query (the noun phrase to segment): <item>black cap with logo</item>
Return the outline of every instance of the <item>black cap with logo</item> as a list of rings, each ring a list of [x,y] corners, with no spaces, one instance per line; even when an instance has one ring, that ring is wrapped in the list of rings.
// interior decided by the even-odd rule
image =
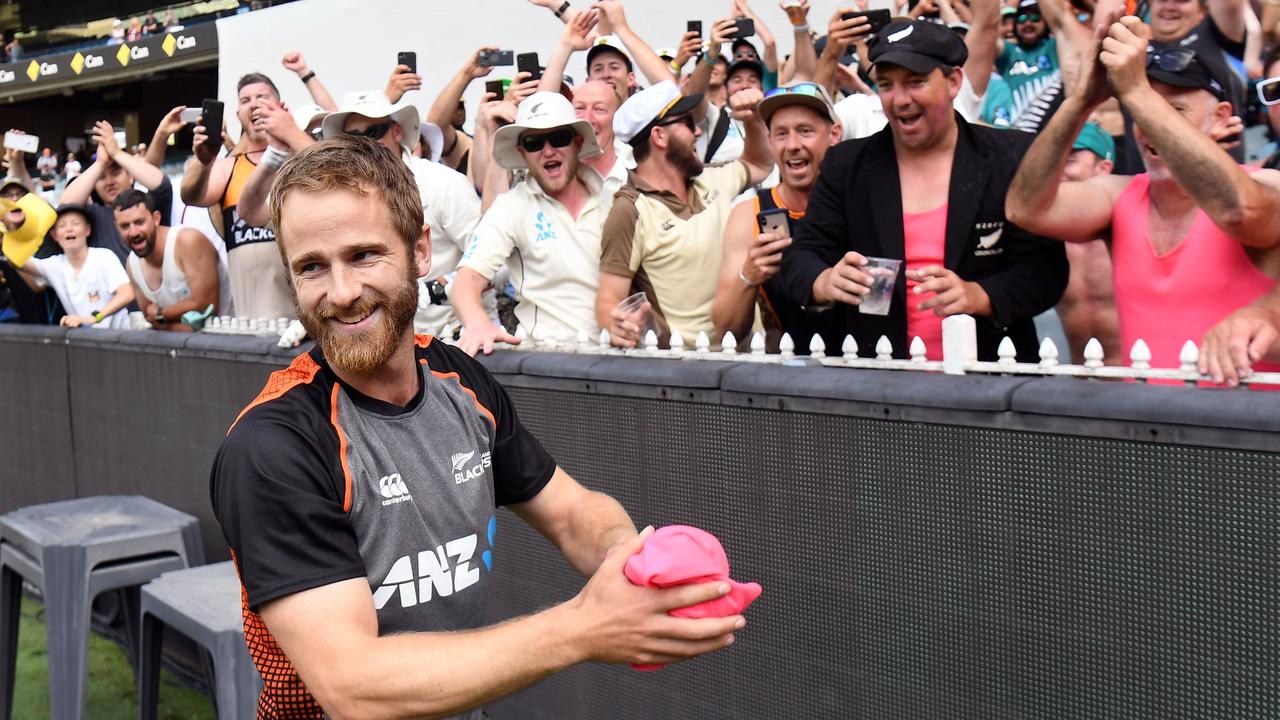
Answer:
[[[869,52],[869,59],[873,65],[886,64],[901,66],[914,73],[927,74],[935,68],[948,68],[962,66],[968,58],[968,51],[964,41],[958,34],[941,24],[921,20],[892,22],[880,31],[873,40]]]
[[[1221,63],[1210,62],[1193,48],[1169,44],[1153,44],[1148,47],[1147,62],[1147,72],[1148,78],[1174,87],[1206,90],[1221,100],[1229,100],[1230,81],[1222,75]]]

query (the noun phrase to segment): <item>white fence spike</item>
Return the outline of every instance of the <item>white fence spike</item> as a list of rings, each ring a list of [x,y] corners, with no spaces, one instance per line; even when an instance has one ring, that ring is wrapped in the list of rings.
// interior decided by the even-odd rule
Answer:
[[[783,359],[786,360],[794,358],[794,354],[795,344],[789,333],[784,333],[781,337],[779,345],[780,354]]]
[[[998,346],[997,353],[999,365],[1011,365],[1016,364],[1016,348],[1012,340],[1008,336],[1004,336]]]
[[[1189,340],[1182,347],[1179,355],[1179,359],[1181,368],[1184,372],[1194,373],[1198,371],[1199,349],[1193,341]]]
[[[1102,345],[1097,338],[1090,338],[1085,347],[1083,353],[1085,362],[1084,367],[1097,369],[1104,366],[1105,353]]]
[[[821,359],[826,357],[825,352],[825,343],[820,335],[814,334],[811,339],[809,344],[810,356],[815,359]]]
[[[1043,367],[1052,367],[1058,365],[1059,353],[1058,349],[1051,338],[1045,337],[1039,348],[1040,364]]]
[[[1151,353],[1148,345],[1140,338],[1134,342],[1130,352],[1131,367],[1135,370],[1145,370],[1150,369]]]
[[[726,331],[722,337],[721,344],[721,353],[725,355],[733,355],[737,354],[737,337],[730,331]]]
[[[695,340],[695,350],[699,353],[705,353],[709,352],[710,346],[709,335],[704,331],[699,331],[699,332]]]
[[[673,329],[669,339],[669,347],[672,353],[677,354],[683,353],[685,349],[684,344],[684,340],[679,331]]]
[[[927,348],[922,338],[918,336],[914,336],[909,346],[909,354],[910,358],[913,362],[922,363],[927,360]]]
[[[846,335],[842,343],[842,347],[841,348],[844,359],[849,360],[857,359],[858,347],[857,343],[852,335]]]
[[[875,348],[877,360],[891,360],[893,351],[892,343],[885,335],[881,335],[876,344]]]
[[[658,338],[656,332],[652,330],[648,330],[645,334],[643,341],[644,348],[649,351],[656,351],[658,348]]]
[[[575,339],[579,350],[585,351],[591,349],[591,342],[590,335],[584,330],[581,329],[577,330]]]
[[[567,345],[568,337],[566,329],[562,327],[557,329],[553,336],[556,347],[563,348]]]
[[[766,352],[766,344],[765,333],[758,331],[752,335],[750,343],[750,351],[752,355],[764,355]]]
[[[598,343],[601,348],[609,348],[611,345],[611,337],[607,328],[602,328],[598,336]]]

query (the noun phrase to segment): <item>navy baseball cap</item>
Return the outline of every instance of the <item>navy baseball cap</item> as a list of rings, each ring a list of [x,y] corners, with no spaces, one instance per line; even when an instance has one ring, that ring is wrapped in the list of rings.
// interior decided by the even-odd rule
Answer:
[[[1174,87],[1207,90],[1220,100],[1228,100],[1229,80],[1221,76],[1221,71],[1215,71],[1214,63],[1209,62],[1192,48],[1169,44],[1149,45],[1147,57],[1147,74],[1149,78]]]
[[[937,68],[948,68],[962,66],[968,58],[968,52],[963,38],[954,31],[941,24],[922,20],[892,22],[875,35],[869,51],[869,60],[873,65],[888,64],[900,66],[914,73],[926,74]]]

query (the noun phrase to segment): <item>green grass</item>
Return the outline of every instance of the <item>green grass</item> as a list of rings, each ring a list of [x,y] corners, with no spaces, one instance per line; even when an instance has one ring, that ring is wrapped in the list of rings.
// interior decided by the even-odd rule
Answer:
[[[109,720],[131,720],[138,717],[138,705],[133,673],[124,651],[116,643],[90,632],[86,718]],[[40,603],[24,596],[21,615],[13,717],[36,720],[49,718],[49,699],[45,626]],[[157,715],[163,719],[214,719],[212,702],[204,695],[182,686],[166,671],[162,670]]]

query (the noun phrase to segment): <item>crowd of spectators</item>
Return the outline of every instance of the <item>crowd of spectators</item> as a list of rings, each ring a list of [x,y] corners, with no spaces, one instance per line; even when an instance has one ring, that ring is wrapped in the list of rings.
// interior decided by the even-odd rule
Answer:
[[[1244,128],[1261,123],[1280,131],[1280,53],[1267,49],[1280,21],[1273,0],[1157,0],[1133,8],[1117,0],[921,0],[879,12],[856,0],[827,18],[812,17],[807,0],[784,0],[768,13],[732,0],[723,18],[660,38],[640,38],[620,1],[529,0],[530,23],[546,22],[538,64],[488,84],[481,106],[468,109],[460,99],[469,85],[514,62],[487,44],[448,68],[402,65],[335,100],[299,51],[285,52],[280,66],[308,89],[314,104],[290,109],[265,71],[242,76],[232,105],[243,131],[236,139],[198,119],[179,194],[185,205],[212,208],[213,228],[178,227],[171,220],[172,186],[158,167],[163,152],[133,155],[118,147],[109,122],[97,124],[84,168],[68,155],[60,207],[44,215],[19,208],[20,195],[58,178],[58,159],[44,149],[33,185],[22,152],[7,151],[5,268],[7,316],[49,322],[56,314],[26,296],[51,286],[61,301],[64,324],[106,326],[131,309],[157,330],[193,330],[211,313],[273,318],[294,315],[294,302],[270,222],[271,183],[292,154],[319,140],[346,133],[368,137],[404,161],[415,179],[432,241],[431,268],[420,280],[416,329],[430,333],[459,332],[459,345],[472,354],[519,341],[517,323],[533,338],[608,330],[613,344],[634,347],[652,329],[663,346],[705,332],[716,342],[762,330],[771,348],[788,332],[802,353],[815,334],[836,348],[850,334],[867,356],[883,334],[904,357],[912,337],[924,338],[929,358],[941,357],[941,319],[961,313],[977,318],[979,357],[994,361],[1001,338],[1010,337],[1021,361],[1037,358],[1036,316],[1057,307],[1077,362],[1089,337],[1100,340],[1108,363],[1120,362],[1137,338],[1151,346],[1153,367],[1177,367],[1183,341],[1202,342],[1201,370],[1231,384],[1251,369],[1275,369],[1280,311],[1280,152],[1245,166]],[[417,108],[403,98],[429,74],[450,79],[431,107]],[[161,149],[183,123],[177,107],[160,124],[150,146]],[[564,74],[571,56],[586,52],[587,77],[577,82]],[[126,37],[162,26],[151,14],[122,30]]]

